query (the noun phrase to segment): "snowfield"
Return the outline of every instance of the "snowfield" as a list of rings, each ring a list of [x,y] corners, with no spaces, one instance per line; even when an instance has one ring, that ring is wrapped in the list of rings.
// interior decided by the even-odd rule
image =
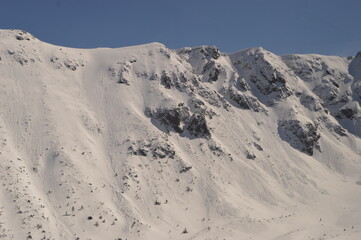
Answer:
[[[361,240],[361,52],[354,57],[307,55],[278,56],[262,48],[245,49],[229,55],[212,46],[205,46],[172,50],[159,43],[114,49],[74,49],[56,46],[40,41],[27,32],[16,30],[0,30],[0,239],[53,239],[57,240],[150,239],[260,239],[287,240],[322,239]]]

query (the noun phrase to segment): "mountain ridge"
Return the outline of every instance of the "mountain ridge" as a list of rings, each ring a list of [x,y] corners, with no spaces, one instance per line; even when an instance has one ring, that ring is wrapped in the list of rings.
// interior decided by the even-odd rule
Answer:
[[[290,239],[319,238],[358,239],[361,229],[360,217],[361,143],[361,83],[358,59],[317,55],[292,55],[278,56],[262,48],[253,48],[231,54],[222,53],[214,45],[172,50],[158,43],[122,48],[72,49],[44,43],[24,31],[0,31],[0,84],[1,175],[2,183],[0,231],[5,239],[119,239],[213,239],[217,238]]]

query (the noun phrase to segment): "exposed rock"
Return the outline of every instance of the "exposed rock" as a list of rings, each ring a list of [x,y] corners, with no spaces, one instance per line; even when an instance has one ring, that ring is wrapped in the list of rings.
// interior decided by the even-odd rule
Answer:
[[[183,48],[178,51],[179,56],[186,61],[191,64],[194,68],[194,73],[198,75],[203,75],[203,81],[208,81],[211,77],[211,82],[216,80],[217,73],[220,69],[220,65],[218,65],[215,61],[222,55],[217,47],[210,46],[199,46],[201,47],[189,48]],[[206,71],[207,69],[213,71]]]
[[[254,81],[254,82],[262,94],[269,95],[275,93],[277,98],[275,99],[284,99],[292,95],[291,91],[286,84],[286,81],[284,75],[279,72],[271,67],[267,64],[265,67],[261,68],[260,72],[261,74],[267,82],[263,81]]]
[[[211,109],[206,106],[204,102],[199,99],[195,98],[191,98],[189,101],[189,105],[191,109],[191,111],[196,112],[202,113],[210,119],[211,119],[215,116],[217,116],[217,114]]]
[[[180,107],[170,108],[159,108],[154,111],[148,108],[145,111],[146,116],[147,116],[159,122],[166,130],[167,131],[173,131],[178,133],[182,133],[184,125],[188,120],[190,116],[189,110],[187,107],[181,106]]]
[[[159,49],[159,50],[163,55],[164,56],[168,59],[170,59],[171,55],[168,49],[162,48]]]
[[[279,130],[280,136],[283,140],[288,142],[291,146],[307,154],[312,156],[315,148],[320,149],[318,141],[320,137],[320,135],[317,130],[317,126],[309,122],[307,123],[303,123],[298,120],[288,120],[283,121],[279,121],[278,126],[279,124]]]
[[[76,61],[68,59],[65,61],[64,62],[64,66],[69,69],[73,71],[75,71],[79,65]]]
[[[338,124],[331,121],[329,117],[325,116],[321,117],[317,120],[321,120],[330,131],[335,133],[339,136],[348,136],[347,133],[347,131]]]
[[[202,109],[205,105],[205,103],[199,99],[193,98],[191,98],[190,101],[189,101],[192,106],[196,109]]]
[[[263,150],[262,146],[255,142],[253,144],[256,148],[257,150],[262,151],[263,151]]]
[[[180,171],[180,173],[184,173],[187,172],[192,169],[192,166],[183,166]]]
[[[207,103],[208,103],[213,106],[219,107],[223,107],[224,109],[228,110],[230,106],[225,99],[221,97],[218,93],[218,92],[205,89],[205,88],[201,89],[197,92]]]
[[[286,71],[288,67],[284,65],[279,57],[261,48],[255,48],[253,49],[249,49],[243,52],[236,53],[231,56],[231,60],[238,71],[239,76],[244,78],[251,83],[251,87],[255,86],[259,92],[267,97],[261,101],[268,105],[272,105],[278,100],[285,99],[293,94],[287,83],[286,79],[292,76]]]
[[[179,91],[184,92],[188,92],[186,91],[193,92],[194,90],[194,86],[198,86],[197,78],[194,76],[192,76],[183,72],[169,72],[163,71],[161,76],[160,79],[160,84],[166,88],[167,89],[175,88]],[[153,74],[150,79],[151,80],[155,80],[159,77],[155,74]]]
[[[31,41],[29,40],[33,40],[36,38],[33,35],[25,31],[19,30],[21,31],[17,31],[18,33],[19,34],[15,35],[15,38],[20,41],[24,40]]]
[[[211,137],[211,133],[209,127],[207,126],[207,122],[205,117],[204,114],[198,113],[194,113],[191,117],[188,123],[185,128],[192,136],[209,139]]]
[[[236,83],[236,88],[241,91],[244,92],[251,90],[250,86],[248,84],[244,78],[239,78],[241,77],[237,78]]]
[[[354,104],[348,105],[343,107],[336,113],[336,117],[342,119],[342,118],[353,119],[357,119],[361,117],[359,116],[361,112],[360,108],[358,105],[358,103],[354,102]]]
[[[228,96],[230,100],[234,102],[237,107],[243,109],[248,109],[252,110],[256,112],[266,112],[266,110],[259,102],[255,97],[250,96],[238,93],[232,89],[228,89],[226,96]]]
[[[212,141],[208,141],[208,146],[210,151],[215,155],[219,157],[221,156],[225,156],[226,155],[225,151],[214,142]]]
[[[336,125],[333,127],[333,131],[339,135],[342,136],[347,136],[346,130],[341,127],[342,126]]]
[[[35,62],[35,59],[31,58],[29,58],[25,51],[22,50],[14,51],[9,50],[7,51],[9,55],[13,56],[14,60],[20,64],[24,66],[25,65],[26,65],[30,62]]]
[[[161,77],[160,82],[165,88],[169,89],[173,86],[172,79],[164,72],[163,72]]]
[[[209,56],[214,59],[218,59],[220,56],[221,55],[220,52],[218,48],[214,46],[206,46],[208,47],[203,47],[200,51],[206,56],[208,57]]]
[[[139,140],[135,142],[132,143],[128,148],[128,154],[131,155],[145,156],[150,156],[154,159],[158,159],[169,158],[173,159],[175,156],[175,151],[173,147],[171,145],[164,141],[162,141],[156,138],[148,140]]]
[[[219,79],[220,75],[223,70],[222,66],[218,63],[212,59],[204,66],[203,73],[203,81],[206,81],[211,83],[216,81]]]
[[[179,50],[178,49],[178,53],[182,55],[186,54],[191,55],[189,54],[200,55],[203,57],[201,58],[211,59],[215,59],[215,60],[219,58],[221,54],[218,48],[214,46],[199,46],[201,47],[189,48],[183,48]]]
[[[65,68],[74,71],[76,71],[78,67],[83,67],[84,65],[83,61],[79,59],[65,58],[66,59],[56,56],[54,56],[50,58],[50,62],[51,62],[54,64],[56,64],[56,68],[59,69],[63,69]]]
[[[127,62],[118,62],[117,64],[109,68],[109,72],[110,72],[112,77],[116,79],[118,84],[124,84],[128,85],[130,84],[131,74],[131,65]]]
[[[248,150],[246,152],[246,157],[249,159],[254,160],[256,157],[256,155],[252,152]]]

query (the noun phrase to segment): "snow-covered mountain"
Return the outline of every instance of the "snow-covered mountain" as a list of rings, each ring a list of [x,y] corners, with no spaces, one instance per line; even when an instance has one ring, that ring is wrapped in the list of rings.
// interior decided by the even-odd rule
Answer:
[[[15,30],[0,30],[0,239],[272,239],[361,239],[361,53],[349,58],[317,55],[294,55],[278,56],[262,48],[252,48],[229,54],[223,53],[213,46],[205,46],[172,50],[159,43],[115,49],[71,49],[42,42],[26,32]]]

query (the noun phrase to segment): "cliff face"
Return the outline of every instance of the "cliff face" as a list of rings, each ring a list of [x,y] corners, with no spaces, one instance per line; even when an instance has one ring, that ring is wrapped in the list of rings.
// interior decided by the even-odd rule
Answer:
[[[302,239],[306,236],[317,238],[327,236],[356,239],[361,230],[360,186],[361,176],[361,75],[360,54],[351,59],[333,56],[307,55],[278,56],[261,48],[246,49],[232,54],[221,53],[216,47],[205,46],[172,50],[159,43],[115,49],[72,49],[43,43],[27,32],[2,30],[0,34],[0,192],[0,236],[6,239],[209,239],[217,238],[236,239],[244,238],[263,239]]]

